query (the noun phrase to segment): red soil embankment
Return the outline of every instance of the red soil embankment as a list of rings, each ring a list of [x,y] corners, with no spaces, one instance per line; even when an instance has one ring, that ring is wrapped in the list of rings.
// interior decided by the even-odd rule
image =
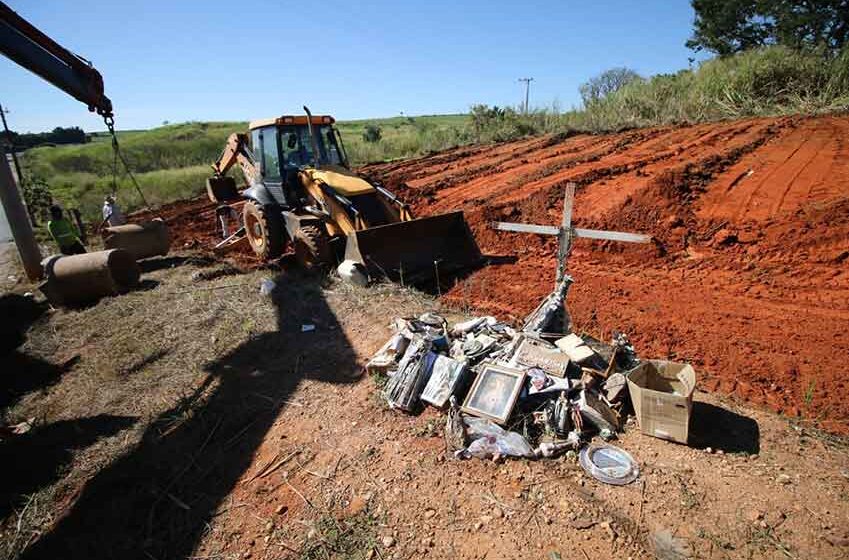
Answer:
[[[849,324],[849,120],[845,117],[756,119],[681,127],[664,127],[597,136],[550,137],[476,148],[461,148],[414,160],[367,166],[363,171],[383,180],[424,215],[462,208],[485,254],[518,257],[517,263],[486,267],[455,286],[445,297],[503,316],[523,317],[553,285],[555,244],[551,238],[491,231],[487,225],[493,220],[558,224],[565,184],[573,181],[579,186],[573,215],[576,226],[651,233],[658,242],[651,247],[577,240],[567,268],[576,281],[568,301],[576,327],[607,336],[613,328],[629,333],[643,356],[688,360],[699,368],[703,388],[734,394],[792,416],[803,416],[832,431],[849,433],[849,383],[845,374]]]

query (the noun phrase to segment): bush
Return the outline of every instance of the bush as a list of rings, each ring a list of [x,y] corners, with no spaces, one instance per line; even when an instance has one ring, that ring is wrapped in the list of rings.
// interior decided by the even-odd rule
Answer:
[[[382,136],[382,129],[378,126],[370,124],[366,126],[364,131],[362,135],[363,140],[369,143],[374,143],[379,142]]]
[[[565,115],[565,122],[575,128],[596,131],[662,124],[690,123],[741,117],[841,111],[849,108],[849,48],[836,55],[816,50],[795,50],[785,47],[773,46],[750,50],[737,55],[708,60],[695,69],[655,76],[647,80],[634,80],[612,93],[587,105],[582,111],[573,111]]]
[[[644,79],[635,71],[624,67],[610,69],[592,78],[578,88],[585,106],[604,99],[630,83]]]

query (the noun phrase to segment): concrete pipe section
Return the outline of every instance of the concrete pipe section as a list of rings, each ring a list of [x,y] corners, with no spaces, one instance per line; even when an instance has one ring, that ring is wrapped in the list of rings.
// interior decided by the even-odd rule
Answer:
[[[124,293],[139,285],[140,270],[132,254],[121,248],[70,256],[53,256],[45,260],[45,271],[47,279],[45,293],[51,302],[57,304],[79,304],[93,301],[105,296]]]
[[[109,249],[123,249],[129,252],[137,261],[143,259],[159,255],[167,255],[170,248],[170,236],[167,226],[162,219],[156,219],[142,224],[130,224],[104,228],[104,248]]]

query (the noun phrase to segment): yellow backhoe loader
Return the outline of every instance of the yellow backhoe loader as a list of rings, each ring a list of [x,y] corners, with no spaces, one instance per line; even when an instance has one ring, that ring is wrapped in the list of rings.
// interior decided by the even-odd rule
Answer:
[[[447,276],[480,263],[481,254],[461,211],[414,220],[408,206],[376,181],[370,181],[351,171],[341,137],[332,116],[313,116],[305,106],[306,115],[288,116],[250,122],[248,134],[235,133],[230,136],[220,158],[213,164],[214,176],[207,180],[207,192],[212,201],[221,203],[246,198],[242,211],[244,232],[254,252],[264,259],[278,258],[291,245],[299,262],[308,269],[330,265],[343,258],[361,264],[371,277],[386,277],[411,283]],[[235,180],[226,173],[237,163],[242,169],[246,188],[239,192]]]

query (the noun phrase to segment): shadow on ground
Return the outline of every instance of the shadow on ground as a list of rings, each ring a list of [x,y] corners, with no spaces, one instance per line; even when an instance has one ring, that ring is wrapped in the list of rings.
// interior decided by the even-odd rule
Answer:
[[[4,474],[0,479],[0,519],[4,518],[17,506],[25,506],[26,496],[55,481],[62,476],[64,467],[72,460],[74,450],[85,448],[93,444],[100,438],[113,435],[134,424],[136,420],[131,417],[104,415],[98,415],[93,417],[60,421],[47,425],[38,427],[22,435],[14,436],[0,445],[0,462],[3,466]]]
[[[316,281],[288,275],[278,283],[272,299],[277,309],[277,331],[258,335],[206,367],[208,375],[195,391],[151,423],[137,446],[93,477],[82,490],[76,502],[54,528],[23,553],[21,558],[185,558],[193,553],[218,508],[250,466],[255,453],[291,395],[305,378],[331,383],[352,383],[360,376],[355,353]],[[300,331],[303,323],[319,324],[326,335]]]
[[[758,423],[753,419],[724,408],[703,402],[694,402],[691,420],[689,443],[690,447],[701,448],[710,447],[715,450],[721,450],[727,453],[740,453],[757,454],[760,450],[759,442],[760,436]]]
[[[64,372],[68,370],[73,363],[56,365],[25,353],[19,347],[25,343],[28,328],[40,318],[47,309],[47,305],[36,303],[32,298],[11,294],[0,295],[0,361],[2,368],[0,375],[0,409],[4,409],[13,405],[21,398],[30,392],[46,388],[58,381]]]
[[[150,258],[142,260],[138,262],[139,267],[142,274],[150,273],[160,270],[179,267],[186,263],[189,259],[188,257],[180,256],[170,256],[168,257]]]

